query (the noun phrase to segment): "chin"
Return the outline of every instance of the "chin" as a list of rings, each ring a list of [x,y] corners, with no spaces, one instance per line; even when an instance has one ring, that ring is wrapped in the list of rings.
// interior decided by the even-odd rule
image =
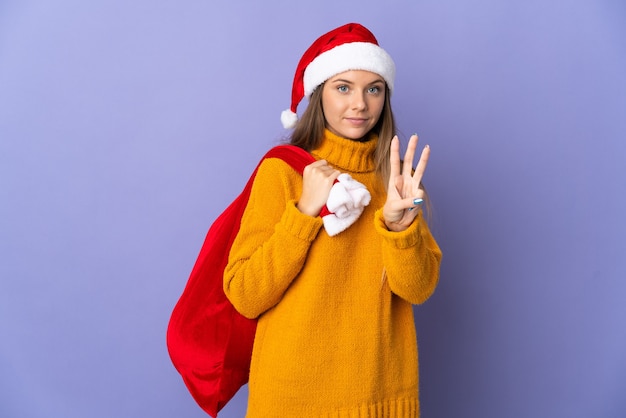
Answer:
[[[327,127],[330,131],[339,136],[350,140],[357,141],[363,141],[364,139],[369,137],[369,133],[373,127],[366,127],[368,128],[360,127],[343,127],[343,129],[336,129],[336,127],[328,126]]]
[[[355,128],[347,128],[349,129],[344,129],[338,132],[339,135],[347,139],[355,140],[359,140],[368,134],[370,130],[369,129]]]
[[[345,138],[356,141],[363,141],[369,137],[368,133],[369,135],[370,130],[366,130],[368,131],[362,131],[354,133],[352,133],[349,135],[344,135]]]

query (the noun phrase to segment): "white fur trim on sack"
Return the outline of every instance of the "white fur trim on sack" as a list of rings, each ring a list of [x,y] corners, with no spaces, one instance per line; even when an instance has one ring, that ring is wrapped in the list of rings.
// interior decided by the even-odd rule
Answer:
[[[333,186],[330,191],[326,206],[331,213],[323,217],[324,226],[329,236],[334,236],[345,230],[357,220],[371,200],[371,195],[365,186],[361,182],[354,180],[349,174],[343,173],[339,175],[338,180]]]

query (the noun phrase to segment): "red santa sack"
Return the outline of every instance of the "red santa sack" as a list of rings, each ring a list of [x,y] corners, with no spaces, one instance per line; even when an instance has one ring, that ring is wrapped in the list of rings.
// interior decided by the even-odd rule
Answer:
[[[232,244],[240,228],[240,221],[246,206],[258,165],[242,192],[212,224],[181,296],[174,308],[167,329],[167,347],[172,361],[194,399],[205,412],[214,417],[248,380],[252,349],[256,328],[256,320],[247,319],[237,312],[226,297],[223,290],[223,274]],[[281,158],[301,174],[305,166],[315,161],[314,157],[301,148],[290,145],[282,145],[271,148],[263,158]]]

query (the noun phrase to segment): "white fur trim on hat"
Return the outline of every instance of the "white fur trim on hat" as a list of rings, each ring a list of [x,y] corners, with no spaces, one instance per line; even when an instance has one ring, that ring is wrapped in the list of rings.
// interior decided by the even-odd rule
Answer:
[[[383,49],[375,44],[367,42],[353,42],[339,45],[317,56],[306,68],[303,79],[304,89],[304,93],[307,98],[311,95],[316,88],[330,78],[345,71],[354,70],[363,70],[372,72],[382,76],[389,88],[390,92],[393,90],[395,75],[395,65],[390,55]]]

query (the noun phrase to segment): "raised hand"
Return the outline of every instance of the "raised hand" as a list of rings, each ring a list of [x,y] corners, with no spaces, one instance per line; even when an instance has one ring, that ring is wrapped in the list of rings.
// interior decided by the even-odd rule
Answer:
[[[326,203],[331,189],[335,181],[341,173],[332,167],[324,160],[319,160],[306,166],[303,172],[303,185],[302,194],[297,204],[297,208],[303,213],[313,217],[318,216],[321,210]]]
[[[424,147],[416,168],[413,173],[413,162],[418,141],[417,135],[412,135],[408,144],[404,160],[400,160],[400,144],[397,135],[392,139],[390,151],[390,173],[386,203],[383,208],[383,215],[387,228],[391,231],[402,231],[409,227],[421,210],[421,203],[426,195],[420,184],[426,168],[430,152],[429,146]]]

